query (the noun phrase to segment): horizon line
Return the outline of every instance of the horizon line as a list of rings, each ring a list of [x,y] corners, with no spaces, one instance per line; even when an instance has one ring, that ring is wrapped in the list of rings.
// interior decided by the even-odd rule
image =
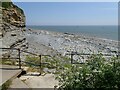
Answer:
[[[115,24],[116,25],[110,24],[112,25],[35,25],[31,24],[33,25],[25,25],[28,26],[119,26]]]

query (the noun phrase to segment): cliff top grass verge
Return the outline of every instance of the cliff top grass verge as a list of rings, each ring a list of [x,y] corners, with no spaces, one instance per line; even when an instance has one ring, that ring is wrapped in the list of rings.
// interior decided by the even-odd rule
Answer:
[[[17,6],[12,3],[11,0],[8,0],[8,2],[2,2],[2,7],[6,9],[11,8],[12,8],[12,7],[17,9],[17,11],[18,11],[22,14],[24,14],[23,10]]]

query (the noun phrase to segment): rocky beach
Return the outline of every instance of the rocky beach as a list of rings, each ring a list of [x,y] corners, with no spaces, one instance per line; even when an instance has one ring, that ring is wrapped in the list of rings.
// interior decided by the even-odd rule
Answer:
[[[25,83],[31,88],[54,88],[55,85],[59,85],[57,80],[55,80],[55,72],[60,73],[60,71],[57,72],[57,68],[64,68],[63,64],[67,64],[66,63],[71,65],[71,58],[70,54],[72,53],[77,54],[81,54],[79,55],[74,55],[73,60],[81,62],[83,62],[89,58],[89,55],[94,54],[108,54],[111,56],[117,56],[119,52],[118,49],[118,41],[102,38],[100,38],[82,34],[72,34],[68,32],[64,33],[44,30],[39,30],[28,28],[26,28],[25,15],[23,10],[17,6],[15,5],[11,2],[11,1],[7,3],[3,3],[3,5],[0,9],[0,15],[2,16],[0,19],[0,48],[7,48],[6,50],[2,49],[0,52],[0,57],[6,58],[10,60],[9,58],[20,57],[21,61],[25,61],[28,55],[29,60],[33,59],[33,62],[38,61],[40,60],[40,64],[39,66],[41,65],[41,60],[46,61],[44,62],[49,62],[51,66],[55,67],[53,68],[46,65],[42,67],[43,71],[41,69],[41,67],[39,67],[40,74],[41,70],[43,72],[46,74],[43,76],[33,76],[29,74],[38,74],[38,72],[26,71],[27,73],[19,78],[21,80]],[[45,57],[41,59],[38,60],[38,58],[32,57],[31,53],[38,56],[47,55],[51,56],[52,58]],[[15,48],[20,51],[20,55],[17,51],[12,50]],[[23,63],[22,64],[27,66],[27,68],[32,68]],[[90,54],[87,56],[81,55],[82,54]],[[13,64],[18,66],[18,63]],[[25,52],[29,52],[30,53],[25,53]]]
[[[35,30],[29,29],[27,30],[26,31],[26,39],[29,43],[29,47],[28,51],[38,53],[50,55],[55,56],[53,55],[62,54],[60,55],[64,56],[69,53],[74,52],[78,53],[91,54],[100,54],[98,53],[107,54],[116,55],[118,51],[118,42],[114,40],[105,39],[101,38],[87,36],[80,34],[82,35],[78,35],[66,33],[62,33],[49,31],[43,30]]]
[[[16,30],[15,31],[7,32],[6,33],[5,37],[2,38],[2,44],[0,44],[4,47],[11,48],[20,48],[22,50],[37,54],[45,55],[56,56],[58,55],[65,56],[68,54],[70,54],[72,52],[84,54],[100,54],[98,53],[106,54],[117,55],[118,51],[118,42],[114,40],[105,39],[101,38],[94,37],[82,35],[83,34],[79,35],[66,33],[55,32],[43,30],[35,30],[29,29],[25,31],[20,30],[16,28],[15,28]],[[79,59],[78,56],[73,57]],[[13,26],[12,28],[14,28]]]
[[[69,53],[73,52],[77,53],[90,54],[99,54],[97,53],[116,55],[118,52],[118,42],[114,40],[107,39],[95,37],[89,36],[82,34],[82,33],[78,35],[76,34],[71,34],[68,32],[65,33],[55,32],[44,30],[38,30],[28,29],[26,28],[24,11],[15,5],[11,3],[7,4],[9,5],[10,4],[9,8],[4,7],[4,6],[0,9],[2,9],[2,16],[4,16],[0,19],[2,19],[0,34],[1,47],[8,48],[18,48],[22,50],[38,54],[45,55],[49,55],[53,56],[60,55],[64,56]]]

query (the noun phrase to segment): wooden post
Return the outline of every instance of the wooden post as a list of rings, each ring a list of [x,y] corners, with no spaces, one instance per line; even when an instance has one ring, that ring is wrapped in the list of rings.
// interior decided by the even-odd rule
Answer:
[[[18,53],[19,61],[19,69],[21,69],[21,62],[20,53],[20,49],[18,49]]]
[[[41,74],[41,55],[39,55],[40,62],[39,64],[40,72],[40,76]]]

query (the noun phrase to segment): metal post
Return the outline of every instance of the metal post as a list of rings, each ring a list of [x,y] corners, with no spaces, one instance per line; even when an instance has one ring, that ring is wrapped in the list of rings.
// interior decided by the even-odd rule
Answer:
[[[20,53],[20,49],[18,49],[18,53],[19,61],[19,69],[21,69],[21,62]]]
[[[114,67],[114,71],[116,74],[116,58],[114,58],[114,65],[113,63]],[[118,54],[117,56],[116,54],[117,60],[119,58]]]
[[[71,64],[73,64],[73,54],[71,52]]]
[[[41,74],[41,55],[39,55],[40,63],[39,67],[40,69],[40,76]]]

